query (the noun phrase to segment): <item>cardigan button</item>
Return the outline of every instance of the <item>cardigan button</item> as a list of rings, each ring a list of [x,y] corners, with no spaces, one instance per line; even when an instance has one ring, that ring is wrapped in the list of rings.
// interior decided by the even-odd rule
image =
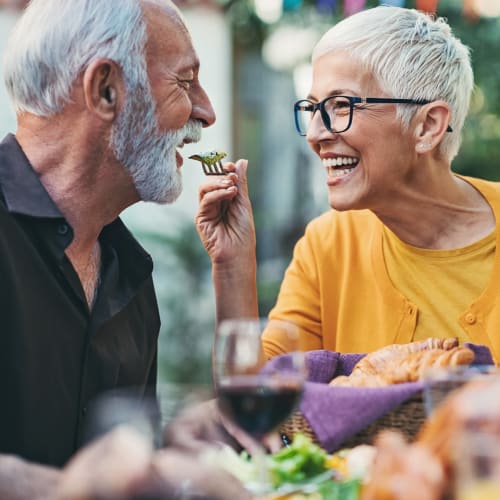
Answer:
[[[467,314],[465,317],[465,321],[469,324],[471,325],[475,323],[476,321],[476,316],[472,313],[467,313]]]

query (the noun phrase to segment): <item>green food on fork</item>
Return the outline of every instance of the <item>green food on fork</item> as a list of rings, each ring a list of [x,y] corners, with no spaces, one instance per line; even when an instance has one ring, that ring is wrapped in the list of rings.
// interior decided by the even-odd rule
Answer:
[[[221,160],[227,156],[227,152],[213,150],[208,152],[192,155],[188,158],[200,161],[202,165],[205,175],[223,175],[226,173],[221,162]]]

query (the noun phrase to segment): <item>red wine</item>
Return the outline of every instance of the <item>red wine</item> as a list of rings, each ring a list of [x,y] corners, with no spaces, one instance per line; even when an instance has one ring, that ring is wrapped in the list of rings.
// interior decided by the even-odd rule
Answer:
[[[218,387],[219,405],[224,414],[249,434],[256,438],[260,438],[273,430],[288,417],[298,403],[302,393],[302,384],[296,381],[272,380],[268,381],[252,377],[238,377],[234,379],[222,380]]]

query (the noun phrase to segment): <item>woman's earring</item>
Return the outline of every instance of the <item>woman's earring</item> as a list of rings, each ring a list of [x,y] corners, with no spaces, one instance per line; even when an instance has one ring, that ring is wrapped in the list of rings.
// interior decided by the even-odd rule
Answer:
[[[420,143],[418,146],[419,149],[424,149],[422,150],[430,149],[432,145],[433,144],[427,143]]]

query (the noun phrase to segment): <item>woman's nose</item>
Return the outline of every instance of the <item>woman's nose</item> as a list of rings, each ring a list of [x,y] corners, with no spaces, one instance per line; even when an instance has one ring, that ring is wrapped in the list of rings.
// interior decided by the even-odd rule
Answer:
[[[338,134],[332,132],[327,129],[324,124],[323,120],[319,111],[316,111],[312,117],[308,127],[306,137],[307,141],[311,144],[316,143],[322,140],[328,139],[329,140],[333,140],[337,138]]]

